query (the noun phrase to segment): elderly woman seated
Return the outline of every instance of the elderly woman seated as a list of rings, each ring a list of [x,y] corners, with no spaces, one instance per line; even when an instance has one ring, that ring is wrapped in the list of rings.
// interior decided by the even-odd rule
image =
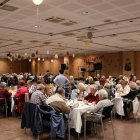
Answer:
[[[99,97],[97,93],[98,87],[98,85],[94,84],[92,85],[90,85],[89,88],[89,92],[87,96],[83,98],[85,99],[84,100],[88,101],[89,103],[93,103],[91,102],[96,103],[99,101]]]
[[[123,105],[125,116],[125,117],[129,117],[128,114],[128,112],[129,114],[131,110],[132,112],[132,102],[135,98],[137,94],[138,95],[139,94],[137,88],[137,84],[133,82],[132,84],[131,82],[130,88],[130,92],[126,95],[121,97],[123,97],[124,107]]]
[[[92,105],[89,110],[89,112],[95,113],[102,114],[104,107],[110,106],[114,104],[108,99],[108,92],[107,94],[106,90],[102,89],[98,91],[99,98],[99,102],[95,105]],[[99,120],[99,118],[95,117],[93,116],[95,115],[91,115],[88,113],[86,113],[82,115],[83,120],[85,115],[86,115],[87,125],[86,124],[87,128],[86,127],[87,132],[89,132],[90,134],[91,130],[91,125],[90,121],[94,122],[98,122]]]
[[[103,108],[108,106],[112,105],[112,103],[108,98],[108,92],[107,94],[106,90],[102,89],[98,91],[99,101],[95,106],[91,106],[90,111],[90,112],[102,114]]]
[[[109,83],[107,82],[105,83],[103,88],[107,91],[108,95],[108,98],[111,99],[115,97],[115,94],[113,92],[112,85]]]
[[[130,86],[129,86],[127,81],[124,79],[123,79],[119,81],[119,85],[118,83],[115,88],[116,88],[115,95],[117,97],[123,96],[127,95],[130,91]]]
[[[83,99],[84,97],[88,95],[88,94],[85,89],[85,85],[83,83],[79,83],[78,86],[78,88],[73,90],[72,89],[71,98],[73,100],[77,98],[79,99]]]

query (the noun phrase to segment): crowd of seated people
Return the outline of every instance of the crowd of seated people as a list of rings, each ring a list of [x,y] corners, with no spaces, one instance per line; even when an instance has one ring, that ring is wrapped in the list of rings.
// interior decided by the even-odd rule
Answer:
[[[63,98],[70,99],[75,100],[73,99],[86,100],[86,102],[88,102],[96,104],[99,102],[98,92],[100,89],[104,89],[108,94],[108,99],[112,100],[112,98],[117,97],[127,98],[132,100],[133,101],[136,96],[136,95],[140,93],[140,81],[135,77],[137,76],[132,75],[129,77],[121,75],[120,75],[116,78],[110,75],[111,76],[105,77],[104,75],[100,76],[98,73],[96,77],[88,76],[85,81],[79,81],[75,80],[73,76],[65,76],[64,71],[60,70],[58,75],[55,76],[48,71],[43,75],[40,74],[36,75],[31,75],[30,73],[10,74],[5,74],[1,75],[1,85],[5,82],[5,87],[12,86],[17,86],[17,90],[14,94],[15,103],[17,98],[19,102],[23,102],[23,104],[18,104],[18,111],[21,112],[23,107],[24,101],[24,95],[25,93],[29,93],[31,97],[31,102],[36,103],[42,104],[46,104],[52,97],[58,96],[59,98],[56,97],[56,100],[61,98],[62,94],[57,94],[61,91],[56,91],[60,88],[64,88],[65,92],[64,91],[65,95],[64,94]],[[10,100],[11,96],[11,93],[8,93],[8,95],[6,95],[8,91],[5,92],[4,90],[4,87],[1,86],[0,93],[1,96],[4,91],[8,102],[12,101]],[[10,109],[10,104],[9,107]]]
[[[99,73],[97,76],[93,77],[92,76],[88,77],[85,81],[83,79],[79,81],[74,79],[75,78],[71,75],[72,76],[66,76],[62,70],[60,70],[58,75],[54,76],[48,71],[43,75],[37,74],[39,75],[31,75],[30,73],[10,74],[4,74],[1,76],[0,89],[0,97],[4,97],[7,101],[9,115],[11,112],[11,103],[12,93],[10,93],[6,87],[13,86],[17,86],[17,92],[16,90],[13,97],[19,113],[23,113],[22,112],[25,100],[25,94],[29,92],[30,102],[34,104],[45,105],[49,105],[53,107],[57,112],[65,114],[69,114],[71,109],[69,105],[67,104],[67,100],[78,100],[82,101],[86,103],[91,103],[93,106],[89,111],[100,113],[102,112],[103,108],[104,107],[112,104],[111,100],[116,97],[119,97],[133,101],[138,94],[140,94],[140,80],[137,79],[134,75],[130,78],[126,76],[120,75],[116,78],[110,75],[111,76],[105,77],[104,75],[100,76]],[[127,112],[127,108],[129,108],[129,105],[124,101],[124,111],[126,116],[128,115]]]

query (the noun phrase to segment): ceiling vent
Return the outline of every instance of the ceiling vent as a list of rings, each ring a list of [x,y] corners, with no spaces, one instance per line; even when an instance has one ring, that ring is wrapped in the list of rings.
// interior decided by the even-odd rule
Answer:
[[[65,19],[57,17],[51,17],[44,20],[47,21],[55,23],[59,23],[64,21]]]
[[[7,4],[3,5],[0,9],[12,12],[18,9],[19,8],[9,5],[5,5]]]
[[[121,39],[121,41],[129,43],[133,43],[137,42],[137,40],[131,39]]]

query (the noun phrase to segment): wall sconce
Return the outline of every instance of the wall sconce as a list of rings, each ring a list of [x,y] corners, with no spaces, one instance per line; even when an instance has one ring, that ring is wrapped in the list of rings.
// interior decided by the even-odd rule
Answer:
[[[40,61],[40,57],[38,57],[38,61]]]
[[[29,59],[29,62],[31,62],[31,59]]]
[[[51,59],[51,63],[55,62],[53,61],[55,60]]]

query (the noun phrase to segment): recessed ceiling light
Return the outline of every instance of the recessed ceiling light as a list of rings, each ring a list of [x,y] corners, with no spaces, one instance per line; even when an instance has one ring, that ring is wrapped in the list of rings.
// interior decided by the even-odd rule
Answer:
[[[83,11],[82,14],[85,15],[90,13],[87,11]]]
[[[40,25],[36,25],[33,27],[37,28],[40,28]]]

